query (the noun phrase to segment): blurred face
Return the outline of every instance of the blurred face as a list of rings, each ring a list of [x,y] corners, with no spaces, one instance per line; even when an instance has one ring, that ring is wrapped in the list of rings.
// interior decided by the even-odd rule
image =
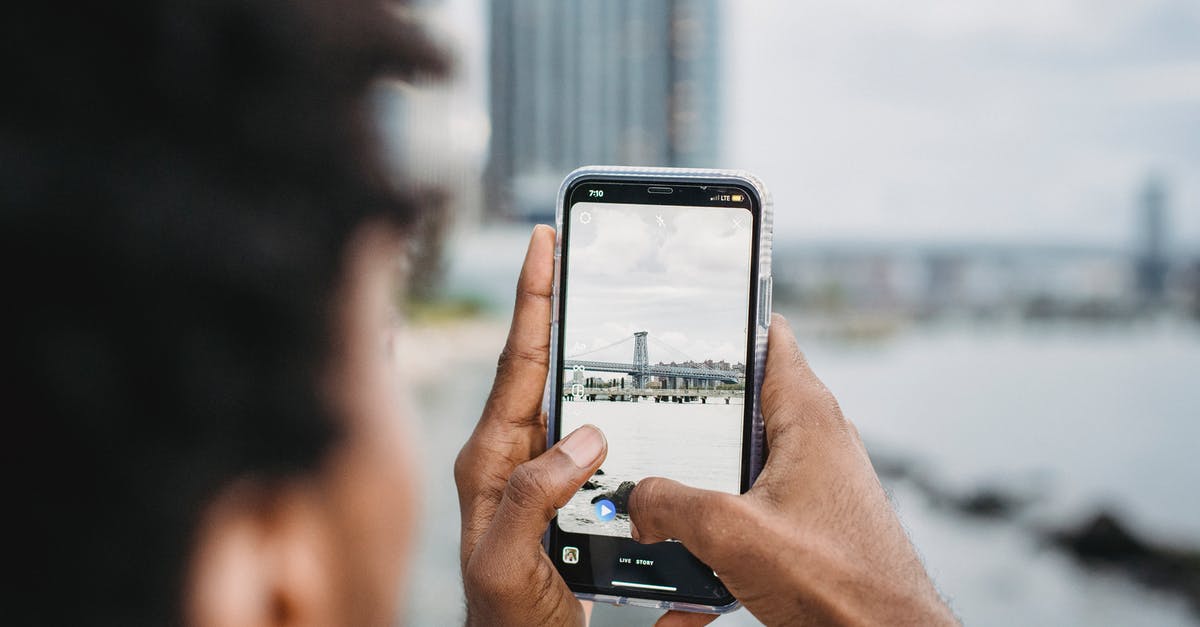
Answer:
[[[393,229],[364,226],[348,248],[345,277],[336,300],[334,353],[322,390],[344,424],[345,437],[337,443],[318,474],[280,486],[243,485],[233,486],[213,503],[200,527],[187,590],[187,611],[189,623],[223,625],[289,625],[390,624],[398,617],[418,499],[413,440],[393,339],[396,329],[395,297],[400,293],[402,240]]]
[[[351,603],[346,615],[354,617],[356,623],[377,624],[393,621],[399,609],[399,599],[419,502],[417,488],[419,481],[407,394],[395,344],[399,317],[396,308],[397,295],[401,293],[402,240],[394,230],[369,226],[360,232],[350,248],[342,304],[341,330],[342,346],[331,371],[329,392],[333,405],[341,409],[348,437],[332,454],[322,478],[329,496],[332,516],[347,569],[345,581],[353,584],[344,597]]]

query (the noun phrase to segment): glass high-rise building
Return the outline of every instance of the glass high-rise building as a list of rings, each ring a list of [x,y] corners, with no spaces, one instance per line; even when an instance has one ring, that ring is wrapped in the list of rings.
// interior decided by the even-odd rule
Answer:
[[[1151,178],[1146,183],[1140,195],[1134,257],[1136,285],[1140,301],[1144,305],[1161,305],[1165,301],[1169,261],[1167,235],[1167,194],[1165,182],[1156,178]]]
[[[487,171],[486,211],[493,216],[545,221],[553,217],[555,196],[561,178],[577,166],[590,164],[714,166],[719,143],[720,23],[718,0],[495,0],[490,6],[490,86],[491,138]]]

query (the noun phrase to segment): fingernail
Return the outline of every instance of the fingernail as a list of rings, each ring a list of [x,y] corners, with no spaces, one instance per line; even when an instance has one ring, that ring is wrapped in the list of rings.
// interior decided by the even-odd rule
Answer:
[[[599,429],[591,425],[584,425],[567,436],[560,444],[560,449],[569,456],[577,467],[586,468],[591,466],[604,449],[606,441],[604,436]]]
[[[630,532],[631,538],[635,541],[640,542],[640,535],[638,529],[631,519],[630,524]]]

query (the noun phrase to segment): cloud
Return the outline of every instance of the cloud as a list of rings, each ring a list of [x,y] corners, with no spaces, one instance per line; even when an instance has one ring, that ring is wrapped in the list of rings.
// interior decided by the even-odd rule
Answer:
[[[651,359],[713,359],[744,360],[752,233],[747,212],[731,209],[668,207],[642,208],[617,204],[581,203],[573,209],[567,263],[568,282],[565,325],[569,355],[600,348],[640,330],[651,333]],[[631,341],[590,355],[603,360],[632,359],[633,346]],[[587,225],[579,221],[583,211],[590,213]]]
[[[1168,176],[1176,238],[1200,243],[1200,36],[1200,5],[1190,0],[1030,0],[916,4],[869,0],[833,2],[798,1],[727,4],[726,166],[746,168],[762,176],[775,194],[780,237],[825,237],[931,239],[1050,239],[1121,244],[1131,239],[1136,191],[1150,171]]]

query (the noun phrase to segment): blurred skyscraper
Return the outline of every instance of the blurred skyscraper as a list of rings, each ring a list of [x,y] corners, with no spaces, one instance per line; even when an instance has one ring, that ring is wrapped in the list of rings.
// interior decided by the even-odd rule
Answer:
[[[1140,195],[1136,241],[1134,253],[1136,285],[1139,298],[1143,305],[1157,305],[1163,303],[1166,295],[1166,281],[1169,263],[1167,245],[1166,191],[1163,182],[1155,177],[1147,182]]]
[[[486,180],[485,211],[491,216],[545,221],[553,217],[555,195],[562,177],[577,166],[591,164],[714,166],[719,143],[720,29],[717,0],[498,0],[490,3],[490,103],[492,131]]]

